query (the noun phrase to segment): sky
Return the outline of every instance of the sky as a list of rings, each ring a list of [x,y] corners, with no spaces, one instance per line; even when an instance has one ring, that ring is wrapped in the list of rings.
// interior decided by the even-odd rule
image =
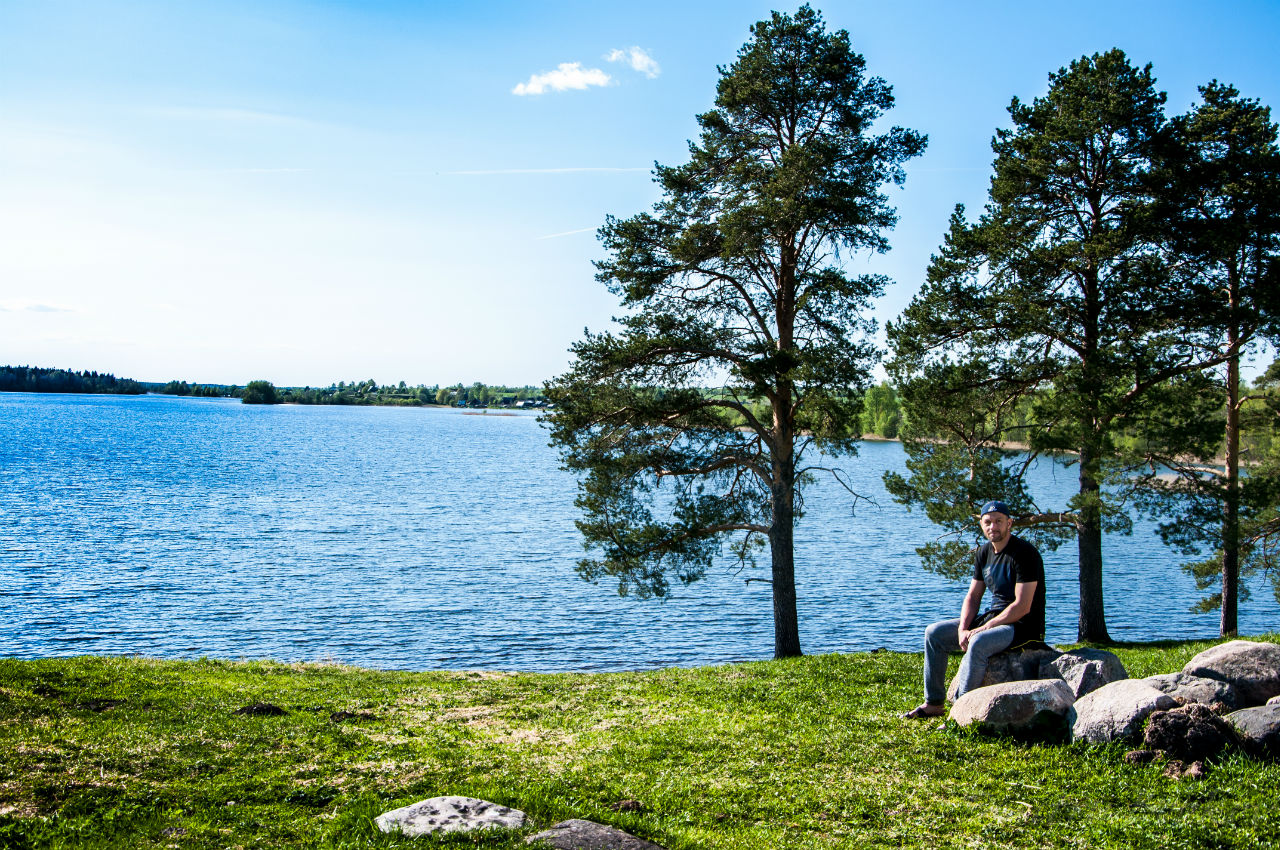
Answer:
[[[651,167],[682,164],[698,129],[695,117],[712,106],[719,67],[731,64],[754,22],[795,5],[721,0],[640,3],[237,0],[0,0],[0,363],[94,370],[142,380],[325,386],[343,379],[415,384],[537,384],[563,371],[584,328],[606,330],[619,308],[591,265],[604,255],[594,233],[610,214],[622,218],[648,210],[658,198]],[[928,152],[908,164],[906,186],[888,191],[900,215],[889,254],[846,258],[849,271],[888,274],[894,281],[874,309],[881,326],[910,303],[957,202],[978,211],[987,197],[993,131],[1008,124],[1007,105],[1045,94],[1050,73],[1078,58],[1119,46],[1136,65],[1151,63],[1172,115],[1192,107],[1199,86],[1215,78],[1280,109],[1280,2],[895,2],[815,2],[831,29],[846,29],[869,70],[893,85],[897,105],[883,121],[928,134]]]

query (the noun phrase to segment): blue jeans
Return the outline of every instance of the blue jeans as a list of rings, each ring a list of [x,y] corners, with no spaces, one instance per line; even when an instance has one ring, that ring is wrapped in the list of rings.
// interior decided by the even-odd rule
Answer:
[[[945,677],[949,654],[960,650],[958,632],[961,621],[957,618],[931,624],[925,631],[924,689],[926,702],[931,705],[944,705],[946,696]],[[1004,625],[985,630],[971,637],[957,674],[960,684],[957,696],[979,687],[985,675],[990,657],[1008,648],[1013,640],[1015,632],[1013,625]]]

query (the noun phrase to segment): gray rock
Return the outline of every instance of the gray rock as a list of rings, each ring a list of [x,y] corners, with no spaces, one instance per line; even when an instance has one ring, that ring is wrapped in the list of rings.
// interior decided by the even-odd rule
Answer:
[[[525,824],[526,816],[524,812],[479,799],[459,796],[444,796],[429,799],[384,813],[376,818],[377,827],[384,833],[400,832],[406,836],[417,836],[435,833],[464,832],[489,828],[520,828]]]
[[[1042,665],[1062,654],[1058,650],[1052,649],[1040,650],[1019,650],[1002,652],[991,657],[987,670],[979,687],[984,687],[1016,681],[1035,680],[1039,678]],[[947,700],[955,703],[959,684],[958,678],[953,678],[948,688]]]
[[[1129,678],[1119,658],[1108,651],[1089,648],[1081,648],[1063,653],[1057,657],[1042,662],[1039,675],[1041,679],[1060,678],[1070,686],[1077,699],[1107,684]]]
[[[1253,641],[1236,640],[1213,647],[1198,654],[1183,668],[1183,673],[1228,682],[1235,688],[1239,704],[1243,706],[1263,705],[1271,698],[1280,694],[1280,645]]]
[[[1267,705],[1280,705],[1280,695],[1270,698],[1266,704]]]
[[[1280,758],[1280,702],[1257,707],[1243,709],[1227,715],[1225,719],[1233,726],[1242,746],[1254,755]]]
[[[1234,687],[1228,682],[1191,675],[1182,672],[1151,676],[1140,680],[1175,698],[1210,706],[1216,703],[1222,703],[1230,709],[1237,707],[1237,697]]]
[[[661,846],[636,837],[616,828],[581,819],[569,819],[525,839],[527,844],[543,842],[542,846],[565,850],[665,850]]]
[[[1076,701],[1067,714],[1073,740],[1083,740],[1090,743],[1102,743],[1119,740],[1135,740],[1140,732],[1142,721],[1154,711],[1174,708],[1178,704],[1173,698],[1140,680],[1121,680],[1101,687]]]
[[[979,688],[962,695],[950,710],[950,718],[962,726],[977,724],[987,730],[1009,733],[1043,731],[1063,728],[1068,710],[1075,700],[1070,685],[1060,679],[1010,682]]]

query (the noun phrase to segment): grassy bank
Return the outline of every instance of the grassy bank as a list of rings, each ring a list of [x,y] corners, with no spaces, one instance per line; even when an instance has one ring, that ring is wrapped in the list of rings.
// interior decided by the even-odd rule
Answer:
[[[1280,847],[1280,767],[1233,754],[1200,781],[1166,779],[1158,766],[1127,766],[1122,749],[1019,743],[976,736],[939,721],[912,724],[896,716],[918,699],[921,656],[882,652],[688,670],[586,675],[517,675],[377,672],[332,665],[162,661],[95,657],[33,661],[0,660],[0,847],[289,847],[524,846],[521,836],[490,834],[439,840],[384,837],[371,824],[377,813],[430,796],[464,793],[523,809],[541,826],[574,816],[610,823],[671,848],[989,847]],[[1118,649],[1133,677],[1176,670],[1207,643],[1181,643]],[[288,711],[279,717],[236,714],[237,708],[268,702]]]

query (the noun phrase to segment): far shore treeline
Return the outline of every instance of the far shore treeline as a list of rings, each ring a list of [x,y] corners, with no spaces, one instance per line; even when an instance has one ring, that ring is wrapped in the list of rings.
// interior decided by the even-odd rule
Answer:
[[[405,383],[380,385],[372,379],[349,382],[341,381],[326,387],[278,387],[266,380],[249,381],[245,386],[189,382],[185,380],[173,380],[166,383],[144,382],[89,370],[79,371],[54,368],[9,365],[0,367],[0,392],[18,392],[138,395],[149,393],[187,397],[238,398],[249,404],[368,405],[394,406],[517,407],[534,409],[546,406],[547,401],[541,387],[529,385],[522,386],[488,385],[478,382],[471,384],[409,386]]]
[[[245,386],[189,382],[177,379],[166,383],[138,381],[105,373],[24,366],[0,366],[0,392],[29,392],[136,395],[148,393],[187,397],[238,398],[249,404],[359,405],[378,406],[438,406],[480,408],[545,408],[549,403],[542,387],[475,384],[434,385],[378,384],[372,379],[356,382],[339,382],[326,387],[278,387],[266,380],[249,381]],[[887,380],[864,391],[858,431],[864,436],[896,440],[908,422],[909,415],[897,386]],[[1269,410],[1280,404],[1280,358],[1245,388],[1246,409]],[[1241,439],[1252,450],[1246,454],[1257,459],[1279,449],[1265,416],[1244,417]],[[1023,397],[1009,416],[1010,430],[1031,427],[1034,407],[1048,391]],[[939,441],[947,437],[940,429],[929,436]],[[707,387],[703,393],[713,398],[720,390]],[[1136,444],[1141,438],[1135,431],[1128,440]]]

